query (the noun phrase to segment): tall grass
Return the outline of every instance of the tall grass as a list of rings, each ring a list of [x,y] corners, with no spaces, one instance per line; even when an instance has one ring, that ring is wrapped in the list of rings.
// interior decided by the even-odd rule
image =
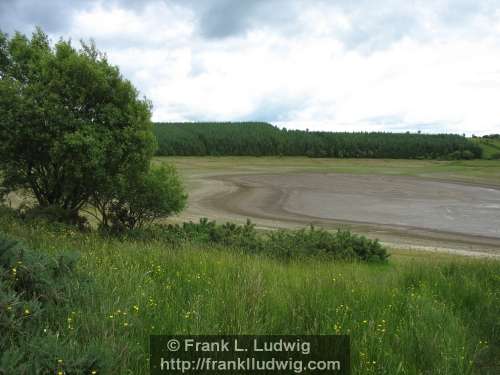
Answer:
[[[49,324],[62,336],[81,344],[102,347],[111,353],[108,372],[119,374],[146,374],[148,362],[148,338],[150,334],[323,334],[346,333],[351,335],[354,374],[448,374],[497,373],[500,354],[498,308],[499,304],[500,264],[495,261],[445,257],[415,256],[393,256],[388,264],[367,264],[303,260],[284,263],[261,255],[250,255],[234,248],[185,244],[175,248],[153,241],[124,241],[101,237],[96,233],[81,234],[67,228],[23,223],[5,218],[0,220],[2,230],[40,251],[55,254],[75,249],[81,253],[78,271],[89,279],[75,281],[69,291],[67,304],[52,307]]]

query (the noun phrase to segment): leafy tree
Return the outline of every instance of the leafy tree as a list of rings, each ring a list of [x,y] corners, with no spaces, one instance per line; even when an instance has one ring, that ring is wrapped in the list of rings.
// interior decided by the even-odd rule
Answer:
[[[32,194],[41,207],[59,207],[72,212],[78,212],[97,192],[106,191],[125,175],[146,173],[155,148],[155,141],[152,131],[150,102],[139,98],[137,90],[120,73],[118,68],[109,64],[105,55],[98,51],[93,43],[89,44],[82,43],[81,49],[75,49],[70,41],[60,40],[53,47],[42,29],[37,29],[30,38],[18,33],[10,37],[0,31],[0,173],[3,187],[9,191],[23,190]]]
[[[187,198],[179,176],[174,166],[167,165],[151,168],[143,177],[123,181],[121,185],[117,185],[115,193],[112,196],[116,197],[105,206],[106,212],[100,212],[104,219],[101,224],[104,228],[119,231],[140,227],[157,219],[166,217],[172,214],[180,212],[185,206]]]

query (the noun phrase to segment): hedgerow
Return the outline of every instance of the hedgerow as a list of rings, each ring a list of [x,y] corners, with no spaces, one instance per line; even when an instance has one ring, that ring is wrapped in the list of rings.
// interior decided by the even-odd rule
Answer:
[[[244,250],[248,252],[265,254],[278,259],[287,260],[319,256],[335,260],[375,262],[385,262],[389,256],[386,249],[376,240],[371,240],[364,236],[351,233],[349,230],[339,230],[335,232],[331,232],[313,227],[299,230],[281,230],[260,234],[249,219],[244,226],[229,222],[220,225],[203,217],[198,223],[186,222],[181,224],[157,225],[144,229],[129,232],[125,235],[127,239],[157,240],[177,245],[187,241],[204,244],[217,245]]]

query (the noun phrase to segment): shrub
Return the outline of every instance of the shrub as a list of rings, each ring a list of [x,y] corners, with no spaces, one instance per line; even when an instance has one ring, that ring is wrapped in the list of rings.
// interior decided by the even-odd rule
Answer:
[[[311,226],[309,229],[303,229],[296,231],[288,231],[282,230],[269,234],[265,246],[266,251],[281,258],[290,259],[295,257],[314,256],[324,256],[340,260],[358,260],[370,262],[385,262],[388,257],[386,249],[376,240],[371,240],[363,236],[353,234],[347,230],[338,230],[335,234],[322,229],[317,229]]]
[[[448,155],[448,159],[455,160],[456,160],[460,159],[461,155],[461,152],[459,151],[455,151],[453,152]]]
[[[57,373],[88,374],[102,369],[105,364],[103,353],[95,348],[84,348],[80,345],[51,332],[49,317],[54,314],[48,310],[64,306],[66,299],[66,292],[74,272],[77,257],[73,254],[56,257],[48,257],[7,239],[0,234],[0,374],[22,374]],[[44,333],[40,327],[47,327]]]
[[[127,234],[129,237],[133,232],[133,237],[137,239],[166,241],[170,244],[178,244],[184,241],[190,241],[200,243],[218,244],[228,247],[236,248],[255,253],[263,253],[276,258],[286,260],[319,256],[338,260],[376,262],[385,262],[389,256],[386,249],[376,240],[372,240],[360,235],[353,234],[347,230],[340,230],[334,233],[312,227],[308,229],[294,230],[280,230],[259,235],[254,225],[249,220],[243,225],[228,223],[220,225],[203,217],[198,223],[186,222],[181,225],[159,225],[144,230],[134,231]]]
[[[16,346],[10,346],[4,351],[0,353],[0,374],[17,374],[21,375],[42,374],[69,374],[73,375],[106,374],[105,370],[109,368],[109,359],[110,354],[107,349],[97,344],[93,344],[88,346],[84,346],[75,341],[69,341],[55,333],[50,333],[43,335],[35,335],[31,334],[28,341],[22,347]]]
[[[14,241],[10,241],[0,237],[0,265],[3,275],[3,280],[9,288],[17,293],[22,294],[23,298],[27,298],[45,302],[57,302],[60,298],[60,288],[58,283],[59,279],[63,279],[72,273],[76,262],[75,255],[70,256],[66,255],[55,258],[50,258],[43,255],[25,248]]]
[[[475,155],[474,153],[469,150],[462,150],[460,151],[458,150],[453,152],[448,155],[448,159],[454,160],[458,160],[462,159],[469,160],[473,159],[477,156],[478,157],[482,156],[479,154],[480,155]]]
[[[103,214],[109,217],[111,230],[119,232],[127,229],[129,230],[141,227],[146,223],[150,223],[159,218],[164,218],[181,211],[184,207],[186,203],[187,197],[180,179],[174,166],[163,166],[151,168],[145,176],[141,176],[125,181],[122,185],[117,187],[116,198],[111,201],[108,207],[109,212]]]
[[[461,158],[466,160],[470,160],[474,158],[475,156],[472,152],[468,150],[464,150],[461,154]]]

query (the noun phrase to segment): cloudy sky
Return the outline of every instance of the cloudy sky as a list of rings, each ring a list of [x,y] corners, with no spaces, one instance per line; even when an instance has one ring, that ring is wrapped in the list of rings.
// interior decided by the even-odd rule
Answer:
[[[44,0],[0,0],[0,29],[11,34],[15,30],[30,34],[36,25],[41,26],[54,41],[62,37],[74,40],[93,38],[97,44],[145,96],[153,101],[155,121],[240,121],[244,120],[263,121],[286,127],[346,131],[365,130],[441,132],[480,134],[500,132],[500,0],[257,0]]]

